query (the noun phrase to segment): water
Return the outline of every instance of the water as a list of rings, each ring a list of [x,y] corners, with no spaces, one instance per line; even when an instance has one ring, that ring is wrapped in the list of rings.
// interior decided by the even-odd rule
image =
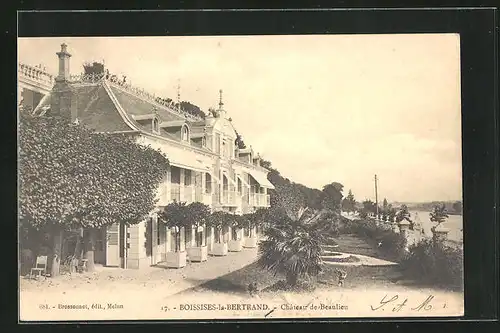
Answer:
[[[450,230],[448,236],[449,239],[453,241],[462,242],[463,215],[449,215],[448,219],[443,224],[444,227]],[[437,224],[430,221],[430,212],[420,211],[410,211],[411,219],[416,222],[420,222],[424,230],[426,235],[430,237],[432,235],[431,228]]]

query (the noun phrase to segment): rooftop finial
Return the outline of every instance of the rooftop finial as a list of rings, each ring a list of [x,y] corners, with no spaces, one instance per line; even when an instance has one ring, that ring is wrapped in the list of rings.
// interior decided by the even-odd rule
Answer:
[[[219,91],[220,98],[219,105],[219,109],[222,110],[224,104],[222,99],[222,95],[223,91],[221,88]]]

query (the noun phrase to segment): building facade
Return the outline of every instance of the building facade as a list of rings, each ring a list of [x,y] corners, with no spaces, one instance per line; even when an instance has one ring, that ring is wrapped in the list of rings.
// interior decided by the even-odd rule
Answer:
[[[173,103],[148,93],[142,89],[134,87],[112,75],[107,74],[70,76],[70,56],[66,45],[62,44],[61,49],[57,54],[59,65],[59,74],[53,78],[53,86],[48,94],[36,95],[37,99],[32,108],[34,113],[42,115],[46,113],[63,115],[75,123],[82,124],[98,132],[128,134],[136,138],[137,142],[161,150],[169,159],[170,167],[158,190],[158,205],[147,220],[128,227],[118,222],[102,231],[97,240],[95,256],[96,262],[109,266],[128,268],[138,268],[157,264],[165,260],[168,252],[174,251],[171,231],[158,221],[157,213],[165,206],[174,201],[190,203],[201,202],[209,206],[213,211],[222,210],[236,214],[250,213],[259,208],[271,206],[268,191],[274,187],[267,179],[268,170],[260,166],[260,157],[250,148],[242,150],[235,146],[236,133],[231,120],[228,116],[221,99],[217,110],[203,118],[194,116],[183,111]],[[213,230],[182,230],[182,248],[194,246],[196,232],[202,232],[210,251],[214,239]],[[30,86],[26,86],[27,78],[20,77],[26,73],[20,70],[33,67],[20,64],[19,81],[24,89],[23,96],[30,96]],[[229,237],[229,230],[223,237]]]

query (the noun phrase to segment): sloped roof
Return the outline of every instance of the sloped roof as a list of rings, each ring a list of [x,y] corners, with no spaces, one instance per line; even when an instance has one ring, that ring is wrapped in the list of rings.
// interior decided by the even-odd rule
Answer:
[[[124,110],[130,115],[137,116],[143,116],[152,114],[155,109],[161,119],[166,122],[170,121],[185,120],[182,116],[175,114],[157,106],[149,102],[135,96],[112,85],[110,85],[111,90]]]
[[[127,125],[115,106],[107,92],[101,84],[95,85],[85,85],[81,86],[75,85],[72,87],[77,97],[77,117],[81,122],[97,131],[107,132],[122,131],[127,131],[133,129],[128,125]]]
[[[168,121],[160,123],[159,127],[180,127],[188,122],[185,121],[187,120],[176,120],[172,121]]]

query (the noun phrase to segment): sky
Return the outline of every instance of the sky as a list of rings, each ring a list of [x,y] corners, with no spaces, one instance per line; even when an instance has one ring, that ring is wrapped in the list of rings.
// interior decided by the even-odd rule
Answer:
[[[56,75],[59,66],[56,53],[64,41],[71,55],[71,73],[82,73],[84,61],[103,61],[111,73],[127,76],[127,81],[152,93],[176,99],[178,82],[182,99],[197,105],[203,110],[217,106],[221,88],[226,111],[243,140],[290,180],[318,189],[331,182],[343,183],[345,195],[350,188],[357,200],[375,199],[374,177],[377,173],[379,198],[385,198],[389,201],[419,201],[462,200],[460,75],[459,34],[423,34],[403,35],[382,35],[329,35],[166,37],[110,37],[19,38],[18,43],[19,61],[33,65],[40,64]]]

